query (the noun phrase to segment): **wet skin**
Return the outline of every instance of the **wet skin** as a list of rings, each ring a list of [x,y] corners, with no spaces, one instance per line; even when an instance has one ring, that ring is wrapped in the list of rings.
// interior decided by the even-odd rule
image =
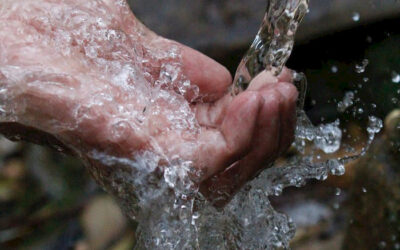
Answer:
[[[60,146],[88,162],[105,171],[113,171],[87,158],[88,152],[94,149],[118,157],[132,158],[135,152],[147,151],[162,152],[167,162],[177,154],[183,159],[191,162],[194,169],[201,170],[202,175],[194,180],[200,184],[202,193],[217,204],[225,204],[238,189],[285,152],[292,142],[294,133],[297,90],[291,83],[291,72],[286,68],[280,76],[276,77],[265,71],[254,79],[247,90],[234,97],[228,94],[232,79],[226,68],[210,58],[182,44],[160,37],[149,30],[136,19],[126,4],[111,0],[95,1],[94,9],[82,0],[59,1],[53,0],[23,1],[5,0],[0,3],[0,87],[7,90],[0,98],[8,109],[9,116],[1,121],[0,131],[9,137],[19,135],[22,139],[33,142]],[[149,115],[145,123],[130,123],[122,128],[123,136],[116,136],[110,125],[116,117],[120,117],[119,108],[129,107],[131,111],[147,111],[142,99],[146,92],[134,91],[126,95],[127,87],[135,90],[136,86],[147,84],[146,91],[159,91],[155,85],[160,77],[161,67],[165,60],[177,60],[181,67],[178,78],[190,80],[192,86],[198,86],[198,96],[191,92],[180,93],[175,90],[174,81],[160,89],[167,89],[170,96],[177,99],[175,106],[159,103],[156,107],[160,114],[168,114],[179,104],[188,107],[198,127],[194,135],[189,131],[175,131],[169,128],[170,124],[163,115],[157,116]],[[73,31],[81,29],[79,23],[70,26],[63,20],[55,20],[51,12],[58,6],[60,10],[66,9],[77,10],[92,17],[103,17],[110,21],[104,25],[122,34],[114,44],[100,40],[96,42],[97,56],[94,60],[86,50],[84,36],[101,29],[95,25],[81,33]],[[137,66],[143,79],[132,77],[125,86],[118,86],[113,78],[97,61],[100,57],[108,62],[127,62],[136,60],[139,55],[141,59]],[[82,110],[88,100],[92,100],[93,93],[105,92],[113,100]],[[179,50],[179,59],[166,59],[155,56],[174,47]],[[58,41],[58,29],[69,35],[69,42]],[[48,16],[46,23],[41,19]],[[131,55],[123,57],[124,53]]]

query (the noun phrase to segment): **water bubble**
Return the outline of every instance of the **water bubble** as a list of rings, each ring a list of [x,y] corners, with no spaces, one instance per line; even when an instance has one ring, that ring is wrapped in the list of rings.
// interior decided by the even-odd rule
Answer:
[[[368,67],[369,61],[368,59],[364,59],[361,63],[362,64],[357,64],[355,68],[356,72],[360,74],[365,72],[367,65]]]
[[[338,67],[336,66],[332,66],[331,69],[332,74],[333,73],[337,73],[338,71]]]
[[[335,194],[336,196],[340,196],[342,192],[343,191],[339,188],[336,188],[335,190]]]
[[[367,193],[367,189],[364,187],[362,187],[362,191],[363,193]]]
[[[357,12],[353,12],[352,17],[353,21],[356,22],[360,21],[360,14]]]

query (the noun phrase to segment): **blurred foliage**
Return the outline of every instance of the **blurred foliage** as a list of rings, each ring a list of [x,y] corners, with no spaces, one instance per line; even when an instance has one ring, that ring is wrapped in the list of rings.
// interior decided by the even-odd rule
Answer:
[[[127,229],[126,224],[129,220],[125,218],[113,199],[103,193],[93,182],[82,164],[74,158],[34,145],[18,143],[11,143],[4,139],[0,139],[0,148],[2,158],[0,168],[0,249],[103,249],[116,245],[117,249],[132,249],[134,225]],[[120,238],[123,242],[114,242]],[[126,235],[130,235],[129,240],[126,239]]]

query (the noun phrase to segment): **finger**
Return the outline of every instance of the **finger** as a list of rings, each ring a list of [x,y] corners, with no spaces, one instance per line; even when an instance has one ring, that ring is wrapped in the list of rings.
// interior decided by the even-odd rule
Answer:
[[[294,133],[296,122],[296,104],[298,96],[298,92],[295,86],[289,83],[282,82],[278,84],[277,89],[285,99],[282,103],[282,109],[280,115],[282,135],[280,139],[279,150],[279,156],[283,153],[288,149],[294,138]]]
[[[289,82],[289,83],[293,81],[293,71],[289,69],[286,67],[284,67],[278,77],[277,77],[280,82]]]
[[[248,88],[248,90],[253,91],[259,91],[260,89],[267,88],[271,88],[276,84],[278,83],[278,78],[274,76],[271,72],[267,71],[263,71],[263,72],[257,75],[251,82]]]
[[[185,75],[191,82],[199,87],[200,94],[203,101],[209,102],[217,100],[223,96],[232,82],[232,78],[228,70],[223,66],[214,60],[195,50],[181,44],[182,61],[183,65],[183,71]]]
[[[279,82],[292,82],[292,71],[284,67],[280,75],[276,76],[275,77],[271,71],[264,71],[259,74],[252,80],[248,90],[256,91],[262,89],[263,89],[268,86],[271,87]]]
[[[216,102],[212,103],[198,103],[193,106],[193,110],[196,115],[196,120],[198,121],[199,125],[208,127],[213,128],[219,128],[221,125],[224,119],[230,104],[234,98],[234,97],[228,94]]]
[[[293,140],[294,134],[296,114],[295,111],[298,93],[295,87],[289,83],[278,83],[274,89],[262,89],[261,94],[265,101],[259,120],[255,136],[253,148],[247,156],[235,167],[240,169],[237,170],[231,169],[232,172],[240,174],[239,183],[233,183],[239,181],[234,177],[231,182],[232,186],[237,186],[246,182],[251,179],[271,162],[272,162],[288,148]],[[232,174],[228,174],[227,177]]]
[[[233,163],[247,154],[250,149],[254,132],[260,111],[264,104],[263,98],[257,92],[246,91],[235,98],[229,105],[227,109],[226,114],[219,129],[222,132],[216,133],[214,129],[210,129],[204,128],[199,139],[199,148],[197,154],[197,160],[196,164],[203,172],[202,181],[217,173],[222,171]]]
[[[226,95],[215,103],[200,103],[195,105],[195,109],[196,117],[201,126],[215,127],[220,124],[222,119],[226,113],[226,104],[231,102],[233,96]],[[250,91],[266,91],[275,88],[280,85],[279,78],[273,76],[271,72],[264,71],[254,78],[247,90]],[[285,68],[280,77],[287,79],[292,76],[289,70]]]
[[[252,148],[249,154],[240,161],[246,166],[242,171],[243,176],[245,180],[254,175],[263,167],[269,162],[273,161],[277,156],[281,134],[281,118],[280,114],[282,111],[282,105],[284,98],[279,91],[274,89],[272,90],[267,90],[261,91],[261,94],[264,99],[264,104],[259,117],[253,142]]]
[[[222,205],[229,201],[230,197],[245,183],[256,175],[263,167],[267,166],[268,162],[272,162],[278,153],[280,137],[280,104],[282,100],[282,97],[278,91],[269,91],[262,94],[265,101],[260,114],[256,127],[256,131],[252,142],[253,146],[249,154],[241,160],[223,172],[205,181],[201,187],[201,191],[217,205]]]

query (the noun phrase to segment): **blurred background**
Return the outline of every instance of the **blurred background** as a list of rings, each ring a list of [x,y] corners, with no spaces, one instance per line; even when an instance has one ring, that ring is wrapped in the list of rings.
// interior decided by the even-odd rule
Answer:
[[[297,225],[298,229],[292,244],[292,249],[400,249],[400,2],[395,0],[311,0],[310,12],[298,33],[296,46],[287,67],[306,73],[309,83],[306,102],[306,111],[314,124],[330,122],[340,118],[345,135],[351,139],[357,138],[355,147],[363,147],[367,136],[366,129],[368,117],[373,115],[385,120],[385,127],[364,157],[347,165],[345,177],[330,177],[324,182],[311,181],[303,188],[285,190],[281,197],[272,197],[272,202],[278,210],[289,214]],[[1,137],[0,142],[0,249],[132,249],[135,243],[135,223],[124,216],[112,198],[101,190],[91,179],[88,173],[79,161],[49,149],[29,144],[11,142]],[[234,73],[235,69],[254,37],[264,14],[265,0],[203,0],[199,1],[173,0],[131,0],[130,4],[138,18],[159,34],[196,48],[225,65]],[[346,154],[345,149],[336,155]],[[344,102],[347,109],[343,109]]]

